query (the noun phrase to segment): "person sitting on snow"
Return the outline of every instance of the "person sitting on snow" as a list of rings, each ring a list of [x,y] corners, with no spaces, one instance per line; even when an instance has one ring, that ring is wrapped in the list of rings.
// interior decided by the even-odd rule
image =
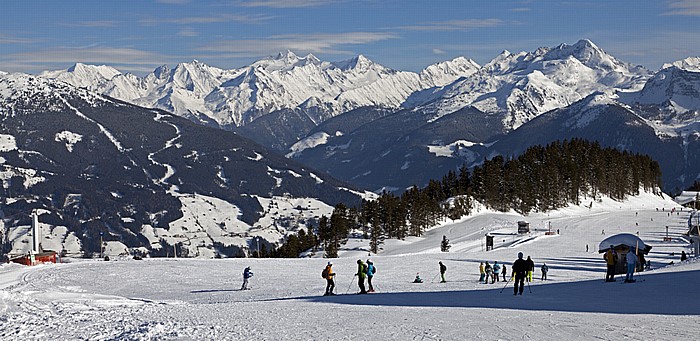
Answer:
[[[419,273],[417,273],[415,278],[413,282],[414,283],[423,283],[423,280],[420,278]]]

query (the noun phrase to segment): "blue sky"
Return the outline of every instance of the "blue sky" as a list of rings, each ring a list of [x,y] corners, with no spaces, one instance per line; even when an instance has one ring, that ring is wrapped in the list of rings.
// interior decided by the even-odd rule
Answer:
[[[320,0],[165,0],[35,1],[8,0],[0,2],[0,70],[34,73],[48,69],[64,69],[77,62],[112,65],[123,71],[143,74],[162,64],[172,65],[197,59],[207,64],[227,69],[241,67],[261,58],[288,49],[300,55],[312,53],[322,60],[339,61],[360,54],[393,69],[417,71],[432,63],[464,55],[483,65],[505,49],[512,52],[532,51],[541,46],[555,46],[561,43],[573,44],[580,39],[589,39],[617,58],[655,70],[665,63],[700,54],[700,0],[539,1],[535,0],[499,1],[421,1],[399,0],[370,1]]]

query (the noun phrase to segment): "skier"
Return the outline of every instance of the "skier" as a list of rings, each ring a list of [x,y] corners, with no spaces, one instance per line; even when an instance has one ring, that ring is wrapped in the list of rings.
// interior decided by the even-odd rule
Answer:
[[[358,265],[357,278],[358,276],[358,285],[360,289],[359,295],[360,294],[367,294],[364,283],[367,271],[367,265],[360,260],[358,259],[357,263]]]
[[[492,276],[493,270],[491,266],[488,262],[485,262],[485,274],[486,272],[485,280],[484,284],[489,284],[489,279],[493,280],[493,274]]]
[[[333,292],[334,286],[335,288],[334,280],[334,276],[336,275],[332,270],[332,266],[333,264],[329,261],[326,266],[323,273],[325,273],[325,278],[327,282],[326,290],[324,294],[324,296],[333,295],[337,295]]]
[[[485,273],[484,264],[485,263],[481,262],[479,268],[480,273],[480,277],[479,281],[480,283],[484,281],[485,277]]]
[[[532,279],[533,273],[535,269],[535,265],[530,256],[528,256],[526,261],[527,263],[527,280],[528,282],[532,282]]]
[[[243,272],[243,282],[242,286],[240,290],[249,290],[249,288],[247,287],[249,279],[250,278],[253,276],[253,273],[250,266],[249,266],[245,268]]]
[[[632,248],[630,248],[630,249],[626,256],[627,266],[627,272],[626,276],[625,283],[629,283],[634,282],[633,276],[635,269],[637,261],[637,257]]]
[[[687,260],[687,256],[685,252],[686,251],[682,251],[680,258],[681,263],[682,262],[686,260]]]
[[[446,269],[447,269],[445,265],[440,261],[439,262],[439,266],[441,278],[441,282],[439,283],[446,283],[445,276]]]
[[[415,278],[413,282],[414,283],[423,283],[423,280],[420,278],[419,273],[417,273]]]
[[[376,269],[373,264],[373,263],[369,258],[367,261],[367,274],[368,286],[369,288],[368,292],[375,292],[375,291],[372,284],[372,279],[376,270]]]
[[[506,279],[507,273],[507,268],[505,264],[504,263],[502,268],[503,274],[503,280],[505,283]]]
[[[604,259],[606,260],[607,267],[606,282],[613,282],[615,281],[614,277],[615,273],[615,265],[617,262],[617,255],[612,244],[610,247],[604,255]]]
[[[518,259],[513,263],[512,268],[512,272],[515,279],[514,284],[514,295],[522,295],[524,288],[524,282],[526,274],[528,267],[527,262],[522,258],[524,253],[520,252],[518,254]]]
[[[542,266],[541,268],[542,276],[541,275],[541,280],[547,280],[548,266],[544,262]]]
[[[501,266],[499,265],[497,261],[495,261],[493,267],[493,277],[495,280],[491,282],[493,283],[496,281],[500,281],[499,277],[500,273]]]

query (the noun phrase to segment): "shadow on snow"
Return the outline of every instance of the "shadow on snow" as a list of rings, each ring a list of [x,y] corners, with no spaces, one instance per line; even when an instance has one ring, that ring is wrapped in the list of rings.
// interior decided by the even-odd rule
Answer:
[[[356,305],[410,307],[486,308],[547,311],[629,314],[696,315],[700,315],[700,304],[690,304],[683,299],[697,297],[697,280],[700,276],[700,270],[668,273],[635,275],[637,282],[632,284],[622,283],[623,277],[617,276],[618,282],[605,283],[601,280],[531,285],[532,294],[528,291],[527,283],[522,296],[513,296],[513,282],[500,293],[502,287],[486,290],[375,293],[367,295],[350,295],[278,298],[261,301],[305,300],[311,302]]]

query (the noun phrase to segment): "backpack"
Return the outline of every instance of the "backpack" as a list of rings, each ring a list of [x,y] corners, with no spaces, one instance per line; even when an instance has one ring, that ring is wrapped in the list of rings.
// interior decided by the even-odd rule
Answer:
[[[367,265],[363,263],[362,266],[362,273],[365,273],[366,274],[368,269]]]
[[[328,274],[328,269],[326,266],[322,272],[322,278],[327,278]]]
[[[376,266],[373,266],[372,274],[376,273]]]

